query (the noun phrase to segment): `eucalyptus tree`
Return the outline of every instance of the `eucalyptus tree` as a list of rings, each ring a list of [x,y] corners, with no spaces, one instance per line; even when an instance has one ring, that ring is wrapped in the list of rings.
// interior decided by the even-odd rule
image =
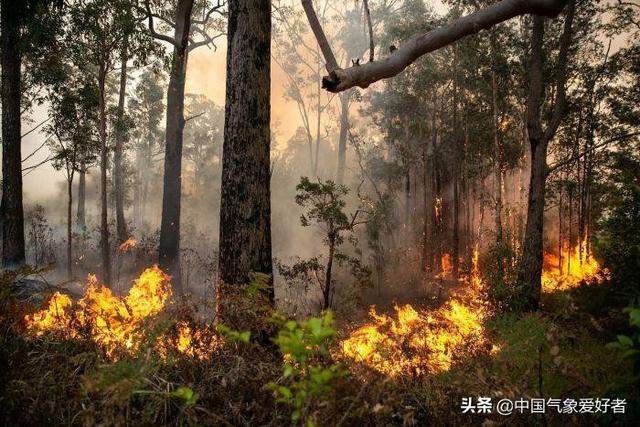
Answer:
[[[530,177],[527,207],[527,218],[517,281],[521,292],[523,309],[537,309],[540,300],[543,253],[543,235],[545,196],[545,187],[547,175],[547,151],[549,143],[554,137],[564,117],[566,110],[566,92],[567,70],[572,39],[575,2],[570,0],[565,13],[562,32],[559,41],[559,50],[554,70],[554,78],[550,84],[544,79],[543,68],[545,51],[544,46],[545,18],[541,16],[534,16],[532,20],[531,43],[531,50],[528,67],[528,95],[526,105],[526,113],[527,131],[530,148]],[[553,91],[555,95],[552,103],[542,104],[549,91]],[[548,117],[546,128],[542,117]]]
[[[225,7],[224,1],[211,2],[207,0],[175,0],[171,4],[172,9],[167,7],[166,2],[145,0],[144,7],[150,33],[155,38],[173,47],[167,99],[166,119],[162,214],[158,255],[160,266],[172,276],[172,283],[177,292],[182,292],[180,276],[180,221],[182,186],[182,165],[183,135],[185,123],[184,110],[185,86],[189,52],[203,46],[214,46],[215,39],[221,37],[224,33],[221,26]],[[159,21],[160,25],[158,33],[154,24]],[[164,33],[173,30],[173,37]]]
[[[98,137],[95,125],[98,117],[99,93],[94,80],[88,79],[82,70],[75,69],[74,65],[69,65],[67,77],[51,91],[49,98],[49,115],[52,119],[50,124],[46,126],[46,131],[49,136],[49,145],[53,155],[53,168],[65,171],[67,186],[67,279],[73,279],[73,259],[72,255],[73,241],[72,225],[73,195],[73,183],[76,172],[80,171],[90,160],[98,150]]]
[[[161,126],[165,107],[163,101],[165,92],[163,74],[158,70],[152,67],[142,72],[134,88],[133,95],[128,102],[129,115],[137,125],[132,129],[131,136],[135,150],[135,166],[133,196],[134,224],[139,228],[146,224],[148,213],[148,205],[150,189],[156,158],[162,154],[164,142],[163,130]]]
[[[229,3],[227,39],[227,74],[220,221],[220,239],[219,262],[220,279],[228,286],[248,284],[252,273],[261,273],[271,276],[273,272],[271,245],[270,122],[271,2],[266,0],[238,0]],[[276,299],[271,279],[264,293],[272,302]]]
[[[99,94],[99,106],[98,129],[100,145],[100,249],[102,265],[102,278],[105,284],[111,285],[111,273],[110,234],[108,225],[107,186],[107,175],[109,150],[107,138],[108,132],[108,118],[107,113],[109,98],[107,81],[110,74],[115,68],[116,58],[121,54],[123,43],[127,43],[127,37],[139,30],[139,21],[132,12],[133,3],[129,0],[78,0],[71,4],[69,10],[70,18],[67,45],[75,63],[87,63],[91,65],[88,69],[96,82]]]
[[[2,267],[7,268],[14,268],[25,264],[24,214],[23,205],[21,140],[22,139],[21,124],[22,115],[31,104],[25,96],[25,83],[30,82],[36,85],[45,84],[56,74],[51,72],[38,73],[38,69],[45,69],[49,56],[43,54],[55,41],[61,28],[57,22],[62,1],[46,0],[29,0],[17,2],[8,0],[3,0],[0,4],[0,64],[2,71],[0,96],[2,103],[2,200],[0,205],[2,234]],[[31,69],[35,72],[30,76],[23,74],[23,69],[28,56],[33,62]]]

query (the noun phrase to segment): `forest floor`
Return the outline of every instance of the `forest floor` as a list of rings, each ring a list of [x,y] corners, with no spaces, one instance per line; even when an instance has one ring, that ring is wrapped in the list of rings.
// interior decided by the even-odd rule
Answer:
[[[429,286],[423,295],[399,295],[394,304],[379,306],[355,323],[338,320],[330,357],[316,359],[324,366],[340,366],[346,375],[335,378],[329,389],[303,404],[302,418],[318,425],[422,425],[429,424],[478,425],[511,424],[518,425],[575,424],[626,425],[638,417],[637,383],[632,363],[606,344],[627,331],[628,322],[622,311],[610,309],[612,289],[607,283],[583,284],[577,288],[544,294],[541,312],[528,314],[494,313],[478,299],[473,287],[445,284],[446,293]],[[252,340],[247,342],[200,329],[192,323],[188,307],[168,307],[156,316],[159,320],[144,319],[142,328],[153,331],[154,347],[138,344],[133,352],[110,353],[104,334],[99,341],[76,317],[55,332],[30,334],[24,318],[36,308],[15,303],[3,285],[0,327],[0,364],[7,367],[0,372],[0,419],[22,425],[59,424],[119,424],[280,425],[291,423],[292,406],[275,399],[272,384],[288,384],[283,372],[283,357],[273,348]],[[626,414],[560,414],[548,410],[546,415],[479,413],[462,413],[462,398],[483,396],[496,400],[543,397],[564,399],[597,398],[626,398]],[[159,333],[174,337],[158,348]],[[136,312],[135,300],[126,300],[126,310]],[[187,348],[180,345],[185,337],[189,339]],[[113,329],[122,328],[124,323],[115,323]],[[122,312],[114,316],[122,322]]]

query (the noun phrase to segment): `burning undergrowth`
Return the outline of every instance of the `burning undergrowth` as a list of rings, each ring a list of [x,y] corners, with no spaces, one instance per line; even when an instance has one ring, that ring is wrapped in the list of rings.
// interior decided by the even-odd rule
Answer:
[[[95,276],[89,275],[86,290],[82,298],[75,302],[68,296],[59,292],[54,293],[45,307],[41,310],[24,318],[28,333],[37,337],[47,334],[66,339],[89,339],[102,348],[110,359],[117,359],[123,355],[136,353],[144,345],[149,345],[149,339],[160,354],[165,355],[172,349],[182,354],[202,358],[215,348],[216,337],[210,326],[200,324],[192,319],[173,321],[175,313],[170,304],[172,293],[169,277],[156,266],[144,270],[136,280],[126,296],[122,297],[116,295],[107,287],[100,284]]]
[[[573,248],[566,248],[559,255],[548,252],[544,254],[543,263],[542,282],[543,292],[549,293],[559,291],[564,291],[576,288],[585,282],[594,282],[601,283],[608,278],[609,274],[607,270],[601,268],[598,262],[587,250],[587,242],[581,242]]]
[[[350,334],[341,344],[342,353],[353,361],[362,363],[375,370],[391,376],[403,374],[435,374],[449,370],[455,359],[459,349],[463,347],[468,351],[475,351],[485,346],[486,342],[483,326],[483,322],[488,314],[483,288],[483,284],[479,277],[478,262],[478,250],[475,249],[473,259],[473,266],[470,276],[463,280],[464,285],[455,291],[447,302],[435,311],[419,310],[408,304],[403,306],[395,306],[395,316],[377,313],[373,307],[370,311],[371,321]]]

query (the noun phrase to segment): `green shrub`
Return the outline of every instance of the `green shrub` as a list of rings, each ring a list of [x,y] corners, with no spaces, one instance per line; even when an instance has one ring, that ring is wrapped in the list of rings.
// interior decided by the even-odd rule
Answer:
[[[313,412],[333,390],[332,381],[346,373],[339,365],[334,364],[329,353],[329,347],[332,342],[336,332],[332,326],[333,318],[331,311],[326,311],[322,317],[313,317],[301,322],[297,322],[293,320],[286,321],[282,318],[275,319],[282,327],[274,340],[284,357],[281,382],[273,382],[268,385],[274,392],[278,401],[286,404],[292,408],[291,420],[295,423],[304,423],[308,425],[315,425]]]

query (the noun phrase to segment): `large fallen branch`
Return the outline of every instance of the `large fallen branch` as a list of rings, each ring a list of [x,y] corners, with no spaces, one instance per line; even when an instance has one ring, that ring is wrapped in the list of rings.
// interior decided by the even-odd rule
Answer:
[[[363,88],[368,87],[371,83],[397,75],[423,55],[448,45],[466,36],[471,35],[517,16],[528,14],[533,14],[551,17],[557,16],[565,5],[566,0],[503,0],[469,15],[457,19],[444,26],[432,30],[426,33],[417,35],[411,38],[387,57],[383,59],[366,63],[361,65],[357,63],[353,66],[343,69],[339,67],[320,23],[313,8],[312,0],[301,0],[302,4],[315,37],[325,58],[327,71],[329,75],[322,78],[322,87],[331,92],[337,93],[356,86]]]

